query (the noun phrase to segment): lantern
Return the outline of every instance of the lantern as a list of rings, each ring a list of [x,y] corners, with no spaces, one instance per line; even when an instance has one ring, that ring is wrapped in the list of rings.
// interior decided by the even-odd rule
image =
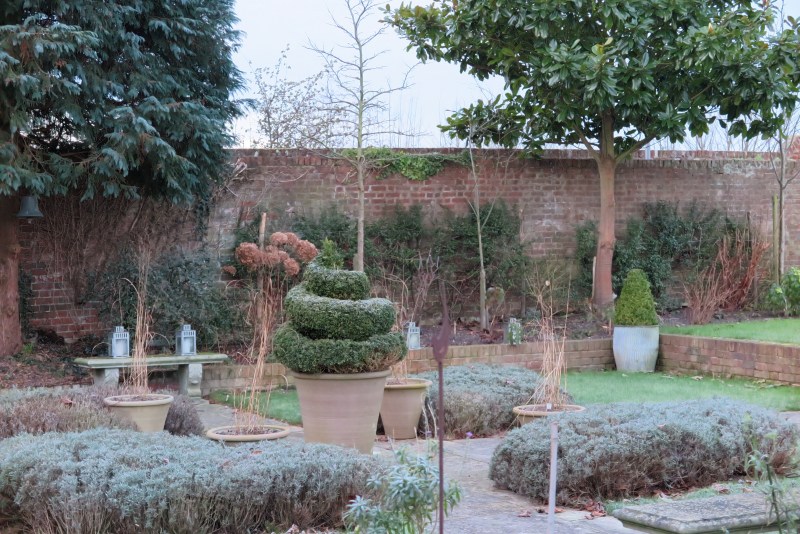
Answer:
[[[191,325],[182,325],[181,329],[176,330],[175,337],[176,354],[178,355],[185,356],[196,355],[196,332],[191,329]]]
[[[407,329],[407,336],[406,340],[408,349],[418,349],[421,347],[420,336],[420,327],[416,326],[414,322],[409,322]]]
[[[115,326],[114,331],[110,332],[108,336],[108,355],[113,358],[130,357],[130,342],[129,333],[125,330],[123,326]]]

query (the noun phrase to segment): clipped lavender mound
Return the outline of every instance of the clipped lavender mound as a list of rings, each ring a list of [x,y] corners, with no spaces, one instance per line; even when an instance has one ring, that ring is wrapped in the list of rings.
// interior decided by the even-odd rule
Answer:
[[[589,406],[586,412],[552,416],[559,424],[558,471],[558,502],[565,505],[576,504],[586,498],[605,500],[652,494],[656,490],[671,490],[705,486],[745,474],[745,463],[754,448],[769,456],[772,467],[779,473],[788,468],[798,440],[798,432],[794,426],[786,422],[775,412],[729,399],[718,398],[683,402],[610,404]],[[550,431],[546,421],[537,421],[512,431],[494,453],[490,468],[490,477],[497,486],[545,502],[548,494]]]

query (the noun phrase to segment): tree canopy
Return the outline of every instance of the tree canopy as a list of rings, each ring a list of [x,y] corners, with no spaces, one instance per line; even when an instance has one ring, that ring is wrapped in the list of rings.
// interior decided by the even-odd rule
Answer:
[[[0,128],[0,197],[22,190],[41,195],[63,194],[77,188],[86,199],[98,195],[137,197],[151,194],[177,203],[208,194],[209,186],[219,179],[226,157],[223,148],[232,141],[226,124],[241,111],[231,95],[242,86],[242,78],[231,58],[239,40],[232,0],[68,0],[5,0],[0,7]]]
[[[612,302],[611,261],[614,243],[614,180],[616,165],[653,140],[667,138],[675,142],[704,133],[716,119],[734,135],[754,136],[770,134],[780,125],[785,107],[789,109],[797,98],[798,68],[798,26],[794,20],[782,31],[773,30],[777,10],[766,0],[762,5],[743,0],[567,0],[558,3],[540,0],[437,0],[427,7],[403,5],[390,14],[391,23],[408,39],[420,59],[452,62],[481,80],[493,75],[505,78],[505,93],[490,101],[480,101],[450,117],[444,129],[461,138],[471,137],[476,144],[495,143],[538,150],[546,143],[584,145],[597,164],[600,177],[600,212],[595,301],[603,307]],[[477,122],[487,126],[476,131],[469,126]]]

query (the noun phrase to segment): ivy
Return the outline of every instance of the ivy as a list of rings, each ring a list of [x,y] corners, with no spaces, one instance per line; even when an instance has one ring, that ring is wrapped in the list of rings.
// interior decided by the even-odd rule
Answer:
[[[455,155],[436,153],[427,153],[421,154],[404,152],[386,148],[371,147],[363,150],[363,155],[369,167],[377,172],[376,179],[381,180],[395,174],[399,174],[412,181],[424,181],[442,171],[447,164],[455,164],[463,166],[469,166],[469,154],[465,150]],[[346,149],[341,152],[341,156],[349,161],[357,161],[357,149]]]

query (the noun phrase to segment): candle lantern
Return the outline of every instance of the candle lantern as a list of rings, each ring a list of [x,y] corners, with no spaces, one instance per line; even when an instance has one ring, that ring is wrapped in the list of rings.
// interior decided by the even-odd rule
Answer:
[[[123,326],[115,326],[114,331],[110,332],[108,336],[108,356],[115,358],[130,357],[130,342],[129,333],[125,330]]]
[[[180,329],[176,330],[175,337],[176,354],[184,356],[196,355],[196,332],[191,329],[191,325],[184,324]]]
[[[409,322],[407,329],[407,345],[408,349],[418,349],[421,347],[420,332],[420,327],[416,326],[414,322]]]

